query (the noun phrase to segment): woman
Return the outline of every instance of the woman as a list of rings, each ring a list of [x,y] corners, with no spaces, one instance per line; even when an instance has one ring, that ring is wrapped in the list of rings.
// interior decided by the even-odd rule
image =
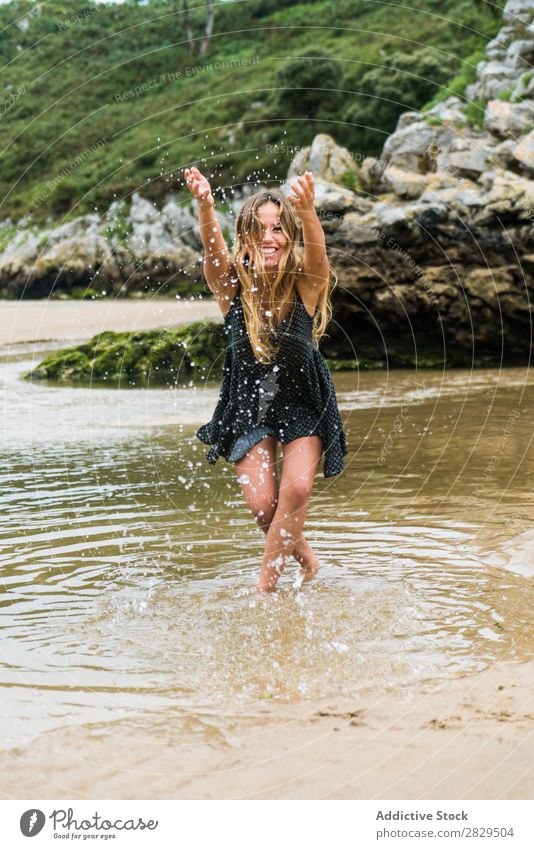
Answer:
[[[302,580],[311,580],[319,568],[319,560],[302,533],[318,463],[324,452],[324,477],[335,476],[342,471],[347,448],[333,383],[325,361],[317,346],[331,317],[330,292],[330,270],[321,223],[315,211],[313,179],[309,171],[290,186],[295,195],[287,198],[276,189],[261,191],[246,199],[236,221],[234,250],[230,256],[214,210],[214,200],[208,180],[195,166],[184,171],[188,187],[198,201],[200,231],[205,251],[204,276],[221,309],[230,343],[225,353],[222,387],[212,420],[197,430],[197,438],[212,447],[206,458],[214,464],[220,454],[234,464],[245,499],[267,539],[256,591],[273,591],[290,555],[300,563]],[[283,466],[279,485],[276,474],[277,441],[282,444]],[[300,247],[300,218],[305,251]]]

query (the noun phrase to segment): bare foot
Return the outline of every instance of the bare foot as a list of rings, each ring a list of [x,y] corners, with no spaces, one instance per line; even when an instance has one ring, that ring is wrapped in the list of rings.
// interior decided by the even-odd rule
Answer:
[[[274,592],[276,588],[276,585],[257,585],[254,590],[254,594],[258,594],[266,592]]]
[[[320,564],[318,560],[306,566],[302,566],[299,570],[299,575],[302,576],[302,582],[311,581],[316,575],[320,568]]]
[[[299,563],[301,568],[299,572],[306,580],[310,580],[314,577],[318,570],[320,565],[317,556],[306,539],[302,538],[292,552],[292,557]]]

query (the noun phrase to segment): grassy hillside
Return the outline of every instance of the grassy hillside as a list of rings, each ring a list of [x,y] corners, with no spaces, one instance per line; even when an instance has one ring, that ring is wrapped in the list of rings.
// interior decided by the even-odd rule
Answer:
[[[158,201],[171,191],[183,191],[180,170],[193,163],[206,170],[217,186],[229,186],[253,179],[283,179],[295,148],[309,143],[317,132],[329,132],[358,157],[379,151],[398,114],[406,108],[421,106],[440,90],[440,74],[472,76],[474,59],[502,25],[500,12],[505,0],[496,5],[474,0],[450,0],[445,13],[439,0],[398,0],[393,4],[368,0],[320,0],[305,3],[276,0],[243,0],[216,6],[215,31],[207,54],[199,58],[189,53],[180,4],[156,2],[147,5],[95,6],[74,0],[36,5],[22,0],[0,7],[0,53],[3,100],[0,104],[0,220],[10,216],[15,220],[31,215],[33,224],[96,210],[137,190]],[[202,36],[205,12],[201,5],[193,14],[195,35]],[[311,48],[321,59],[300,58]],[[398,97],[388,95],[387,79],[394,73],[389,85]],[[366,115],[366,128],[353,119]]]

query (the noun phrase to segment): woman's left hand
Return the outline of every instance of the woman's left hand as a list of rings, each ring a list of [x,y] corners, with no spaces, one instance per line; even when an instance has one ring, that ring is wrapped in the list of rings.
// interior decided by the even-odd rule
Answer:
[[[297,215],[301,213],[309,213],[315,211],[314,200],[314,188],[312,172],[306,171],[304,176],[298,176],[296,179],[298,183],[291,182],[291,189],[294,193],[295,197],[289,195],[288,199],[291,203]]]

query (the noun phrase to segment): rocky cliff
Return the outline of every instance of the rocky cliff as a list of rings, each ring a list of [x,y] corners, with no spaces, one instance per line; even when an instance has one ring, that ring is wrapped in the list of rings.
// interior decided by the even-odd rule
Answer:
[[[308,167],[315,175],[316,203],[339,284],[334,291],[334,318],[320,347],[326,356],[343,360],[357,359],[391,365],[528,364],[532,342],[532,312],[530,299],[534,292],[534,0],[509,0],[505,8],[503,27],[487,47],[485,59],[477,66],[476,82],[468,86],[463,96],[452,96],[426,111],[403,113],[378,159],[359,160],[353,153],[338,146],[330,136],[319,135],[294,158],[284,187],[288,191],[290,178]],[[5,297],[41,297],[88,288],[115,296],[152,291],[187,291],[192,286],[206,292],[201,276],[202,256],[194,201],[179,202],[171,197],[161,210],[135,192],[130,203],[114,203],[103,218],[88,216],[40,232],[4,221],[0,233],[5,248],[0,255],[0,293]],[[259,186],[246,186],[244,192],[235,192],[218,215],[225,234],[231,240],[234,216],[247,195]]]
[[[387,139],[379,160],[365,160],[357,170],[362,189],[357,196],[344,191],[345,205],[341,219],[329,225],[329,243],[341,286],[337,297],[336,324],[323,348],[331,355],[373,357],[393,365],[404,363],[466,365],[527,364],[532,346],[532,298],[534,294],[534,42],[534,0],[509,0],[504,11],[504,27],[487,47],[485,59],[477,66],[477,82],[467,87],[463,97],[451,96],[426,112],[404,112],[394,133]],[[292,167],[327,167],[328,145],[316,139],[310,150],[297,158]],[[469,118],[478,111],[481,120],[473,124]]]

